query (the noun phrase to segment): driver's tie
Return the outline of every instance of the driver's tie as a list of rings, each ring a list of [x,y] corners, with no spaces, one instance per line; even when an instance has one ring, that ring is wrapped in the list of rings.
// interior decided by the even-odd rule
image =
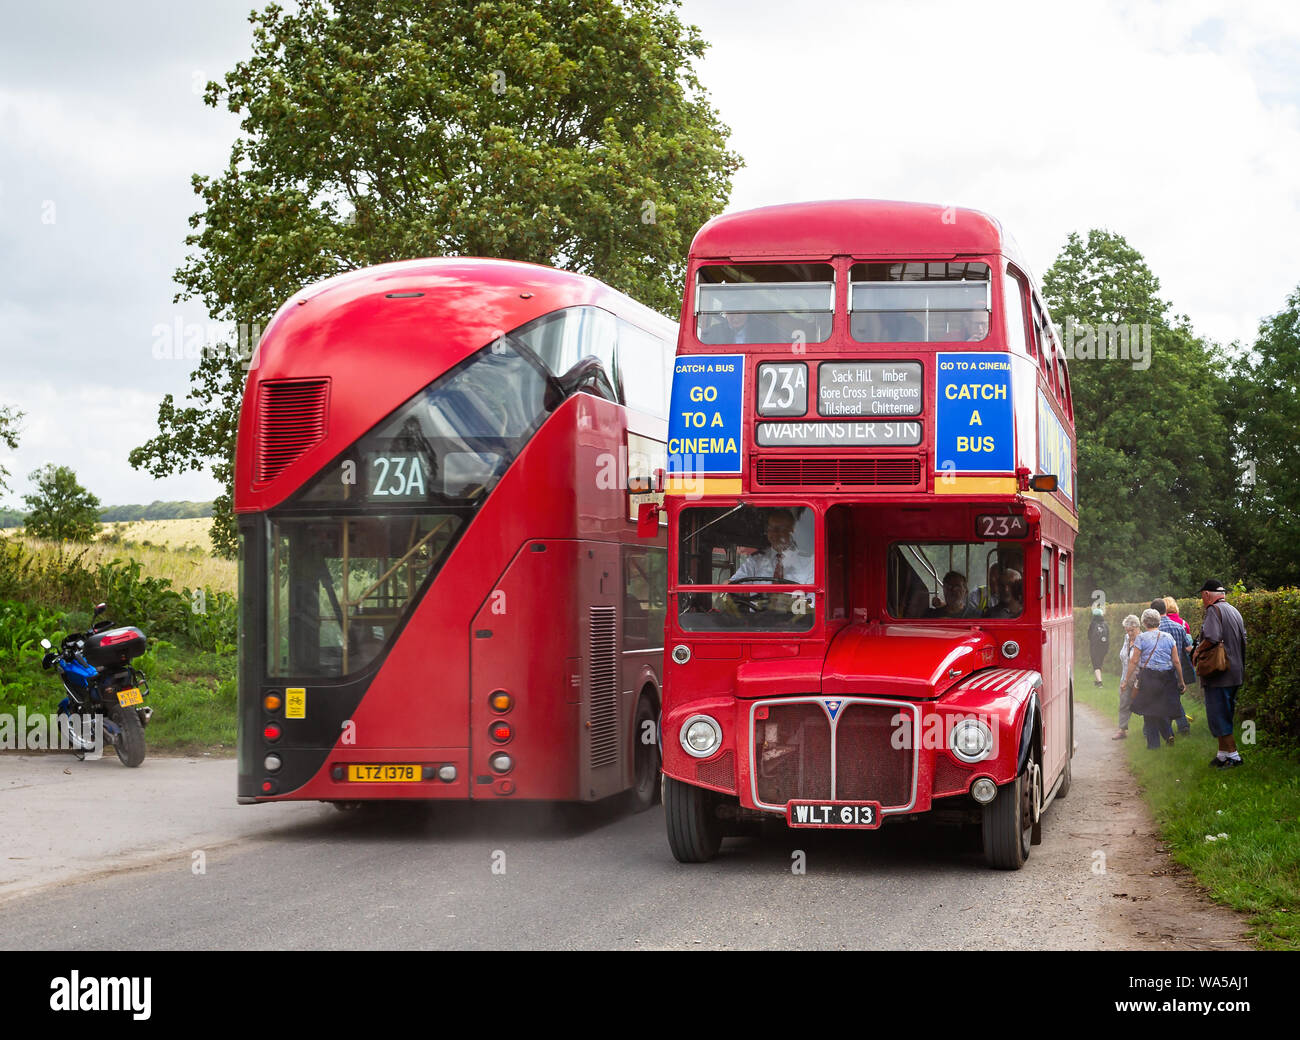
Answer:
[[[773,577],[775,582],[780,582],[784,580],[784,573],[783,568],[782,553],[778,553],[776,559]]]

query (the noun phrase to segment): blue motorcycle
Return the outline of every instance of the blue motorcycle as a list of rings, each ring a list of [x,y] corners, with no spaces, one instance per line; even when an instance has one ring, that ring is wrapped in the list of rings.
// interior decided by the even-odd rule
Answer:
[[[42,664],[46,670],[53,666],[59,671],[67,696],[59,703],[58,714],[66,742],[79,759],[111,742],[121,762],[128,767],[138,767],[144,760],[146,751],[144,733],[153,709],[143,704],[150,691],[145,674],[128,663],[145,652],[147,638],[134,626],[117,627],[107,620],[92,620],[92,628],[84,634],[70,634],[63,639],[59,652],[54,652],[48,638],[40,642],[46,651]],[[94,608],[93,619],[104,613],[108,606],[102,602]]]

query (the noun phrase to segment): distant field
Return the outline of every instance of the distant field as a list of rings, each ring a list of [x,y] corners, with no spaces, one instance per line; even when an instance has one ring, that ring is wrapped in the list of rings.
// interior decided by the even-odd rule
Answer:
[[[154,545],[172,548],[195,547],[206,553],[211,549],[209,534],[213,518],[200,518],[112,522],[101,524],[102,532],[119,532],[124,540],[138,544],[148,541]]]
[[[105,534],[121,536],[121,543],[98,540],[90,545],[56,544],[23,537],[15,533],[11,538],[24,543],[40,556],[53,556],[61,551],[65,557],[79,555],[83,564],[89,566],[119,558],[139,561],[142,575],[170,579],[175,589],[207,587],[214,591],[236,593],[237,571],[235,561],[212,558],[209,536],[211,518],[180,519],[107,523],[101,526],[101,539]]]

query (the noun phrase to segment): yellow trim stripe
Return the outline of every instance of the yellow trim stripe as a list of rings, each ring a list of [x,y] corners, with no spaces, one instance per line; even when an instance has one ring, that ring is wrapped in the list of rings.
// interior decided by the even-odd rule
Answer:
[[[1049,493],[1031,491],[1022,492],[1025,497],[1033,499],[1056,514],[1074,530],[1078,532],[1079,526],[1077,517],[1066,508]]]
[[[728,478],[712,478],[696,477],[688,474],[672,473],[667,478],[666,495],[681,496],[726,495],[740,495],[742,491],[742,482],[740,477]]]
[[[946,476],[942,473],[935,476],[934,489],[936,494],[1016,494],[1017,482],[1015,477],[1000,477]]]

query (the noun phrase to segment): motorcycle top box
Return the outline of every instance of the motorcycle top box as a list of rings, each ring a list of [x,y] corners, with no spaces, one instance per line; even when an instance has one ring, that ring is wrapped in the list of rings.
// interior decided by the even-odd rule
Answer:
[[[86,661],[96,667],[109,667],[124,664],[129,660],[142,655],[146,648],[146,637],[138,628],[130,626],[106,630],[89,635],[86,639],[83,653]]]

